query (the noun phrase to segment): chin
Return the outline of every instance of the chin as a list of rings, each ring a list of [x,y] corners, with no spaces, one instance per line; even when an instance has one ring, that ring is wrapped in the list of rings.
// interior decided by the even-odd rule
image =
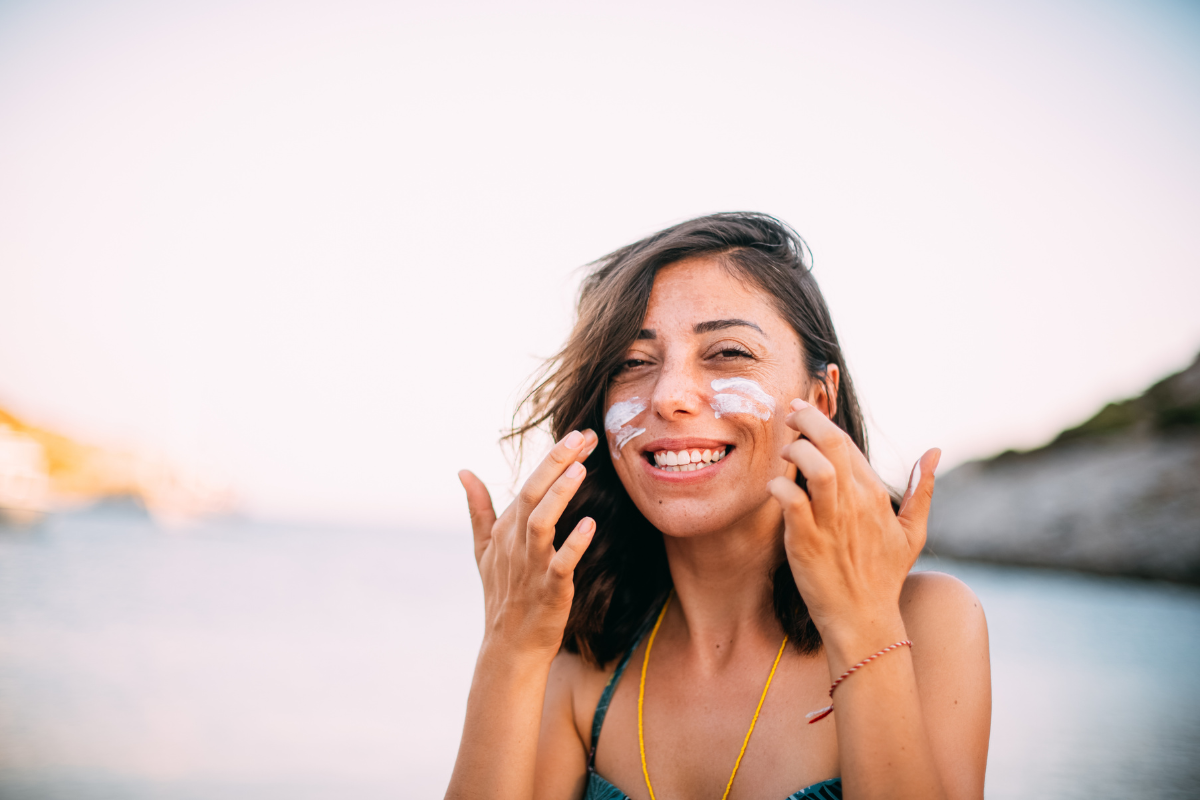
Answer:
[[[645,503],[636,503],[648,521],[666,536],[678,539],[698,538],[726,530],[754,512],[754,508],[744,508],[726,504],[677,498],[673,499],[649,496]]]

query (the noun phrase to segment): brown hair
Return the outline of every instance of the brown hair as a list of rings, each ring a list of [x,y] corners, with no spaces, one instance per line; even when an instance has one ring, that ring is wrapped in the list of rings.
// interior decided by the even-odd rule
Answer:
[[[594,263],[580,290],[576,325],[562,350],[546,362],[520,407],[509,437],[518,439],[548,421],[555,440],[574,430],[592,428],[601,434],[597,449],[587,460],[588,475],[556,526],[556,548],[585,515],[595,519],[598,531],[574,574],[575,592],[562,646],[601,666],[632,647],[645,624],[665,598],[672,585],[661,533],[635,508],[613,467],[602,425],[609,382],[641,328],[657,271],[670,264],[697,255],[720,255],[730,269],[774,298],[779,312],[793,327],[803,345],[808,378],[826,381],[827,365],[836,364],[840,372],[833,420],[866,454],[866,433],[853,384],[826,305],[811,271],[811,255],[804,241],[790,226],[768,215],[753,213],[720,213],[683,222],[613,252]],[[796,647],[805,654],[818,651],[821,638],[797,589],[786,560],[773,573],[774,614]]]

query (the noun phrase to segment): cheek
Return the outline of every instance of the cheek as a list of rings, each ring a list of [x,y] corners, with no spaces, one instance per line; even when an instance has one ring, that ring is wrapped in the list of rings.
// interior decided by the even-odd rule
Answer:
[[[734,415],[747,415],[763,421],[769,420],[774,416],[777,403],[774,397],[755,381],[747,378],[736,377],[725,379],[719,379],[711,381],[711,388],[714,393],[710,399],[709,404],[717,418]]]
[[[645,428],[636,426],[636,421],[646,411],[648,404],[637,396],[613,403],[608,410],[605,417],[605,429],[609,444],[610,452],[614,460],[620,460],[623,448],[636,438],[645,432]]]

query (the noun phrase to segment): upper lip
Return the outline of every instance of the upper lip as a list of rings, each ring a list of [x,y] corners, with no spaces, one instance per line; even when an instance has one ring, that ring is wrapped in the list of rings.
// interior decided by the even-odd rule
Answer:
[[[717,450],[729,446],[731,443],[710,439],[691,437],[665,438],[656,439],[643,446],[642,450],[646,453],[652,453],[668,451],[699,450]]]

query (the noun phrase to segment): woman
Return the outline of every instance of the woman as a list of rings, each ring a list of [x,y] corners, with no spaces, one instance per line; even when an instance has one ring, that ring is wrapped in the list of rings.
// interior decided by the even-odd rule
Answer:
[[[547,420],[558,441],[498,519],[485,486],[471,472],[462,471],[484,587],[486,627],[468,703],[465,727],[448,798],[591,798],[981,798],[990,722],[990,679],[986,624],[978,600],[958,579],[935,573],[908,574],[923,545],[939,450],[923,454],[898,505],[870,467],[861,412],[827,309],[807,265],[805,244],[788,226],[761,214],[719,214],[676,225],[603,258],[583,284],[575,330],[528,399],[520,436]]]

